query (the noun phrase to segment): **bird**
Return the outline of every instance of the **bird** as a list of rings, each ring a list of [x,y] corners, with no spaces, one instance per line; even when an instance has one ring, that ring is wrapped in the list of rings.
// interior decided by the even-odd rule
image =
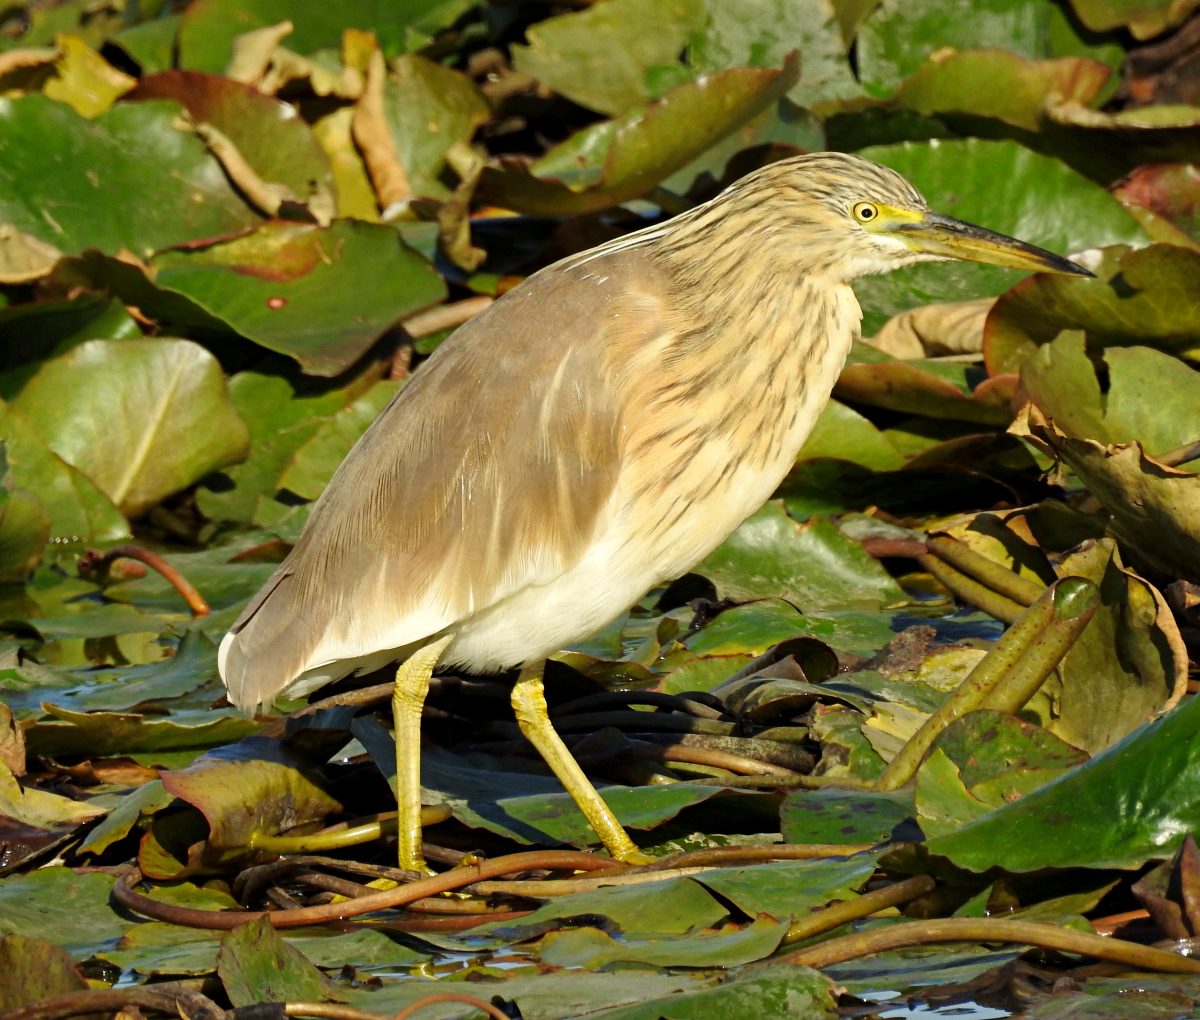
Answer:
[[[647,859],[586,777],[549,721],[543,682],[545,658],[616,619],[650,589],[691,569],[768,499],[788,471],[827,400],[861,327],[852,280],[924,261],[954,259],[1087,277],[1087,269],[1041,248],[932,211],[920,193],[900,173],[852,154],[817,152],[781,159],[740,178],[707,203],[552,264],[525,279],[443,342],[365,431],[318,499],[296,544],[223,638],[218,667],[232,703],[249,712],[285,693],[297,698],[339,678],[397,663],[393,699],[399,865],[421,872],[420,710],[438,666],[482,674],[518,669],[511,700],[519,727],[565,787],[613,858],[634,864]]]

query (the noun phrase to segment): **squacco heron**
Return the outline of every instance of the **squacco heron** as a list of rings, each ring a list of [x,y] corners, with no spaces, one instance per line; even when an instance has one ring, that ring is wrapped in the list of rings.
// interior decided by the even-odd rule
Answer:
[[[962,259],[1036,271],[1091,275],[1071,261],[1017,240],[935,213],[903,176],[850,154],[818,153],[783,160],[740,179],[711,202],[538,271],[443,343],[372,424],[331,479],[293,550],[245,610],[220,646],[220,670],[233,703],[250,710],[284,692],[298,696],[343,676],[397,662],[394,701],[400,863],[422,870],[419,734],[422,705],[437,665],[488,673],[520,667],[511,700],[521,730],[553,770],[614,858],[638,861],[640,853],[549,722],[542,680],[545,657],[615,619],[650,588],[693,567],[768,498],[787,472],[826,401],[859,329],[861,312],[849,283],[858,277],[933,259]]]

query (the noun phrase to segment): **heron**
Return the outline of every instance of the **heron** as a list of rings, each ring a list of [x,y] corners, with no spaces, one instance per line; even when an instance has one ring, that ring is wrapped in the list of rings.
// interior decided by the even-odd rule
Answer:
[[[219,668],[231,702],[250,712],[283,694],[299,698],[339,678],[397,663],[393,698],[399,862],[406,869],[422,871],[420,712],[438,666],[482,674],[518,670],[510,699],[521,731],[553,771],[614,859],[635,863],[645,858],[550,725],[543,681],[546,658],[617,618],[650,589],[689,570],[767,500],[788,471],[826,402],[861,326],[852,280],[929,260],[959,259],[1025,270],[1091,276],[1078,264],[1030,244],[932,211],[922,195],[898,172],[850,154],[819,152],[783,159],[747,175],[705,204],[550,265],[527,278],[443,342],[361,436],[318,499],[295,546],[236,621],[220,645]]]

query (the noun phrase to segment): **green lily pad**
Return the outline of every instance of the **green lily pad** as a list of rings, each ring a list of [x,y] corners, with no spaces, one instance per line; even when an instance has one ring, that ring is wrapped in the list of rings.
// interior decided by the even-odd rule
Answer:
[[[310,501],[317,498],[356,442],[397,393],[400,384],[390,380],[380,380],[355,400],[331,415],[313,429],[311,435],[296,448],[278,481],[278,487]]]
[[[145,77],[124,97],[126,101],[169,100],[180,103],[192,118],[219,130],[268,186],[278,186],[280,196],[311,208],[314,215],[323,222],[332,215],[336,200],[330,160],[305,122],[295,115],[294,107],[238,81],[193,72],[173,70]]]
[[[355,28],[374,33],[386,55],[391,56],[423,47],[435,35],[476,4],[476,0],[363,0],[352,5],[297,4],[288,0],[202,0],[188,5],[183,15],[178,38],[179,66],[216,74],[224,72],[231,58],[236,36],[287,21],[294,27],[285,42],[291,50],[307,55],[322,49],[337,49],[346,29]]]
[[[124,517],[105,494],[85,475],[56,454],[27,418],[11,405],[0,401],[0,434],[4,435],[8,477],[14,487],[35,494],[50,518],[50,537],[77,544],[87,541],[113,541],[128,537],[130,528]]]
[[[664,935],[679,935],[716,925],[728,916],[728,909],[692,878],[672,877],[632,886],[618,885],[557,897],[520,919],[482,925],[476,931],[485,938],[497,940],[501,944],[527,939],[532,934],[544,930],[547,922],[566,927],[574,918],[601,917],[608,919],[617,930],[629,933],[658,933]]]
[[[166,252],[153,259],[156,288],[183,297],[236,332],[265,347],[293,357],[307,373],[324,376],[335,376],[355,363],[384,331],[407,315],[441,301],[446,287],[432,267],[404,244],[395,231],[387,227],[344,219],[327,228],[274,221],[245,236],[196,250]]]
[[[984,353],[990,375],[1016,372],[1038,347],[1055,339],[1063,329],[1084,331],[1091,347],[1147,345],[1200,361],[1200,253],[1172,245],[1157,244],[1141,250],[1109,248],[1094,269],[1097,280],[1073,279],[1064,287],[1065,278],[1040,275],[1024,281],[999,298],[986,321]]]
[[[1200,779],[1200,749],[1190,737],[1200,717],[1200,701],[1190,701],[1051,783],[993,811],[970,824],[927,841],[928,852],[949,858],[954,864],[977,873],[996,866],[1011,872],[1037,871],[1046,868],[1136,868],[1148,860],[1167,858],[1186,833],[1200,827],[1200,814],[1193,790]]]
[[[490,202],[525,213],[556,216],[597,211],[641,196],[777,101],[797,81],[798,63],[793,55],[778,69],[732,68],[673,88],[648,106],[631,111],[618,119],[588,127],[528,168],[510,162],[501,169],[486,168],[479,182],[479,195]]]
[[[541,942],[539,956],[546,963],[553,966],[595,970],[617,963],[634,963],[662,967],[734,967],[765,958],[776,951],[786,931],[786,926],[769,917],[762,917],[743,927],[732,925],[681,935],[639,939],[626,935],[617,939],[595,928],[568,929],[549,933]]]
[[[777,596],[788,599],[806,612],[879,607],[906,601],[904,594],[876,560],[829,522],[814,519],[802,524],[790,519],[780,503],[770,503],[742,524],[729,538],[694,569],[714,581],[722,598],[757,598]]]
[[[1087,105],[1096,100],[1102,93],[1111,73],[1110,67],[1095,61],[1077,58],[1030,61],[1008,50],[996,48],[952,53],[924,64],[902,83],[894,99],[902,106],[927,115],[952,112],[992,118],[1029,131],[1036,131],[1041,126],[1045,102],[1049,96]],[[986,89],[977,88],[980,81],[989,83]],[[1046,4],[1046,10],[1057,10]],[[1029,11],[1033,5],[1024,5]]]
[[[648,78],[655,69],[678,65],[678,58],[688,39],[689,32],[701,28],[705,12],[702,0],[664,0],[650,5],[636,0],[613,0],[539,22],[527,31],[528,45],[513,46],[513,66],[568,98],[602,114],[613,116],[622,114],[654,97]]]
[[[120,301],[100,294],[82,293],[65,299],[30,302],[0,310],[0,330],[5,338],[5,349],[0,358],[0,396],[10,401],[45,360],[62,354],[83,341],[96,338],[133,339],[141,337],[141,330]]]
[[[871,877],[877,866],[874,855],[861,852],[841,859],[781,861],[748,866],[724,868],[697,876],[696,880],[750,916],[768,915],[780,920],[791,920],[807,914],[833,901],[852,899]]]
[[[780,815],[783,836],[786,842],[845,844],[878,843],[889,841],[898,827],[916,816],[912,790],[904,790],[893,793],[878,793],[827,788],[792,792],[785,796]]]
[[[266,917],[237,927],[223,937],[217,959],[217,974],[233,1005],[246,1007],[265,1002],[301,1001],[316,1002],[332,997],[333,986],[329,979],[298,950],[275,931]]]
[[[259,501],[272,499],[280,487],[280,480],[292,462],[296,452],[329,417],[349,405],[377,380],[375,373],[368,372],[343,387],[316,387],[278,375],[248,371],[238,373],[229,379],[229,392],[234,405],[250,430],[250,453],[246,460],[208,478],[197,490],[197,504],[203,514],[211,520],[226,520],[248,523],[256,518]]]
[[[0,880],[0,932],[45,940],[65,949],[78,959],[85,959],[96,949],[120,937],[132,927],[132,923],[117,914],[110,903],[114,881],[113,876],[97,872],[78,874],[63,866],[52,866]]]
[[[149,922],[135,926],[119,940],[115,948],[102,949],[95,955],[123,969],[142,975],[201,975],[216,971],[218,955],[222,942],[217,933],[202,929],[191,929],[159,922]],[[339,969],[348,964],[359,968],[376,967],[398,968],[418,965],[429,960],[429,954],[397,943],[381,932],[364,928],[343,932],[315,928],[310,930],[292,931],[285,936],[286,944],[300,951],[316,967]],[[184,899],[180,905],[201,905]]]
[[[836,400],[831,400],[822,411],[797,457],[797,461],[819,458],[834,458],[877,470],[888,470],[901,467],[905,458],[880,430],[861,414]]]
[[[1116,37],[1084,40],[1075,29],[1065,11],[1057,5],[1003,0],[974,0],[968,17],[957,0],[924,0],[919,6],[899,0],[884,0],[862,26],[857,39],[858,70],[868,94],[887,98],[908,76],[937,64],[929,59],[932,40],[940,50],[968,51],[989,47],[1003,48],[1019,58],[1037,59],[1069,56],[1088,57],[1114,68],[1123,60],[1123,48]],[[985,94],[1000,98],[1005,85],[984,75],[968,80],[969,91],[983,98]]]
[[[791,50],[798,49],[802,55],[799,79],[787,94],[792,101],[805,107],[813,107],[830,101],[856,96],[862,91],[852,72],[835,11],[837,5],[827,0],[808,0],[799,4],[784,0],[704,0],[704,23],[690,34],[687,59],[693,67],[707,72],[736,66],[779,67]]]
[[[246,428],[230,403],[219,364],[207,351],[190,341],[142,338],[134,341],[90,340],[71,349],[68,353],[45,364],[20,392],[14,404],[59,456],[85,473],[128,517],[136,516],[212,471],[244,456],[249,442]],[[89,380],[86,388],[78,385],[80,377]]]
[[[142,259],[168,245],[232,234],[258,224],[260,218],[241,200],[200,138],[178,126],[178,105],[168,102],[121,104],[92,120],[84,119],[67,106],[34,93],[17,99],[0,98],[0,220],[69,254],[93,247],[111,254],[127,251]]]
[[[438,179],[446,166],[446,154],[453,146],[469,142],[478,127],[487,121],[491,110],[472,81],[461,73],[419,56],[407,55],[395,60],[384,86],[384,111],[397,156],[407,173],[414,195],[447,198],[451,191]]]
[[[30,575],[40,559],[51,532],[51,520],[40,499],[28,490],[16,488],[9,477],[5,444],[0,441],[0,583],[23,581]]]
[[[162,773],[163,786],[170,792],[200,810],[208,821],[210,845],[221,848],[250,847],[256,834],[275,835],[284,829],[308,822],[318,821],[341,809],[341,805],[310,777],[307,763],[276,741],[249,736],[235,744],[216,748],[184,769]]]

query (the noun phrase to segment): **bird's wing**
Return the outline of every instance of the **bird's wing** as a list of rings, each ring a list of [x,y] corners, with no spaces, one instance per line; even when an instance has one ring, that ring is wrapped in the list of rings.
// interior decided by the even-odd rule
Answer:
[[[546,582],[576,563],[605,521],[620,466],[621,420],[610,371],[607,335],[618,328],[628,342],[629,319],[621,316],[625,296],[637,301],[639,330],[660,329],[647,298],[641,257],[619,255],[585,267],[545,269],[466,325],[440,347],[363,436],[329,483],[296,547],[234,625],[222,646],[221,672],[235,702],[247,708],[270,700],[301,674],[323,665],[416,643],[528,586]],[[353,664],[329,672],[331,679],[355,669]]]

